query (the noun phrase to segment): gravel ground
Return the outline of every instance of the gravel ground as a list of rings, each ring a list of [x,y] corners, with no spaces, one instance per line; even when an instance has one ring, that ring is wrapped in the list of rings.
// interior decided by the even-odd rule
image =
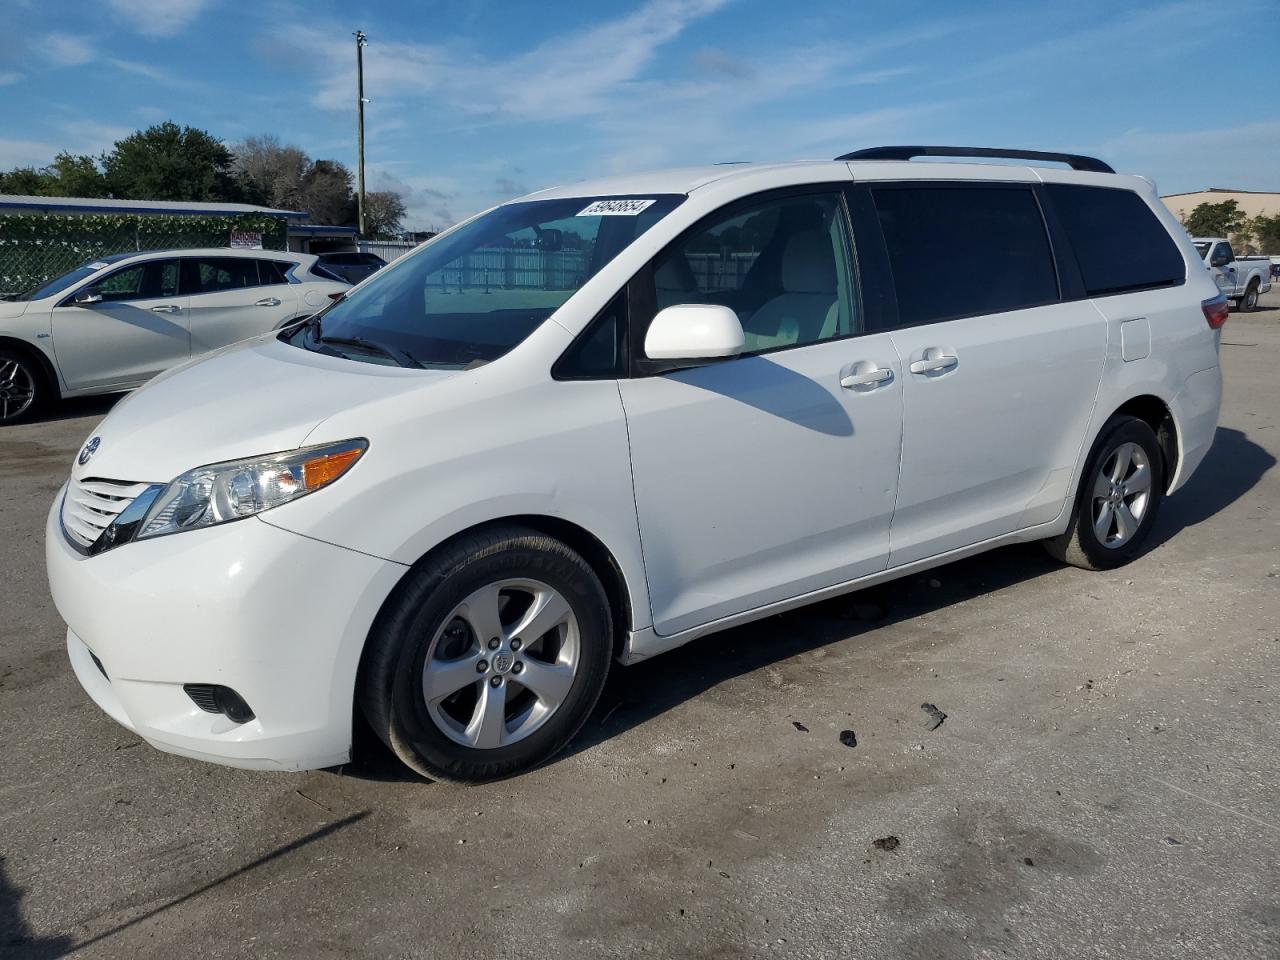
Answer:
[[[1280,681],[1280,401],[1280,292],[1258,314],[1234,315],[1224,331],[1226,398],[1216,445],[1191,484],[1166,503],[1150,554],[1122,571],[1097,575],[1058,566],[1033,545],[1009,548],[878,589],[715,636],[615,675],[598,711],[566,756],[523,779],[469,789],[411,780],[380,754],[341,770],[294,775],[239,772],[157,753],[106,717],[80,691],[65,660],[62,627],[47,595],[41,544],[43,516],[77,449],[111,401],[70,404],[53,419],[0,432],[0,707],[0,956],[26,957],[450,956],[947,957],[1280,957],[1280,738],[1274,697]],[[947,716],[934,730],[922,705],[931,702]]]

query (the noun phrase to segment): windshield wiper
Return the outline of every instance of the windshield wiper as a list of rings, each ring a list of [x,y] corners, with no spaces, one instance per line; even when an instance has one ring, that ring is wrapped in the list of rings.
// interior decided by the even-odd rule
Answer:
[[[354,346],[365,350],[378,353],[391,359],[401,366],[422,368],[422,364],[406,351],[398,349],[358,336],[345,336],[325,335],[316,337],[316,341],[321,344]]]

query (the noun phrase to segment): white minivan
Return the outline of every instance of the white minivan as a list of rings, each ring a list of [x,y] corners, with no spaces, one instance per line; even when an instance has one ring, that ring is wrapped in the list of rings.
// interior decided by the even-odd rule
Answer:
[[[1085,156],[962,148],[871,148],[828,161],[677,169],[560,186],[487,210],[397,261],[312,319],[169,371],[119,404],[82,447],[47,519],[47,568],[73,668],[84,689],[111,716],[160,749],[235,766],[307,770],[348,760],[356,722],[366,722],[407,765],[431,778],[476,782],[524,771],[560,750],[589,716],[613,662],[633,663],[724,628],[1012,542],[1042,540],[1064,561],[1101,571],[1133,560],[1152,529],[1162,498],[1184,484],[1212,444],[1220,402],[1219,335],[1228,306],[1152,185]],[[929,155],[1014,158],[1023,165],[918,161]]]
[[[29,291],[0,297],[0,426],[30,417],[52,399],[129,391],[169,367],[222,346],[277,328],[316,312],[351,285],[315,269],[317,256],[293,252],[215,248],[128,252],[97,258]]]

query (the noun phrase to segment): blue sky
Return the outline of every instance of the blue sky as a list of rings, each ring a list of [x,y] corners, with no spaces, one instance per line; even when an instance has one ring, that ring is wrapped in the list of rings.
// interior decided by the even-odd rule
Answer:
[[[1101,155],[1120,170],[1153,176],[1164,194],[1216,186],[1280,191],[1280,122],[1274,109],[1280,86],[1280,62],[1258,38],[1277,29],[1276,0],[1233,0],[1228,9],[1201,2],[916,2],[912,0],[644,0],[640,2],[347,2],[271,0],[5,0],[0,50],[0,168],[47,162],[57,150],[99,153],[121,135],[166,118],[208,129],[230,143],[247,135],[273,133],[317,156],[355,162],[353,29],[365,30],[369,184],[405,193],[412,227],[442,226],[512,195],[597,174],[702,162],[825,157],[870,144],[926,142],[1061,149]]]

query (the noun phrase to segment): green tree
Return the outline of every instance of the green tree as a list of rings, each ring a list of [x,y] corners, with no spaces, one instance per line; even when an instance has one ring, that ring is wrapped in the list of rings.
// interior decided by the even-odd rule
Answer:
[[[64,151],[59,153],[54,160],[43,172],[47,176],[46,189],[47,195],[55,196],[96,198],[107,196],[106,179],[97,164],[94,158],[86,155],[73,155]]]
[[[1253,219],[1250,225],[1250,231],[1257,242],[1262,252],[1271,255],[1280,255],[1280,214],[1269,216],[1263,214]]]
[[[231,201],[239,199],[239,191],[231,172],[233,158],[231,152],[213,135],[200,129],[164,122],[116,142],[112,151],[102,158],[107,186],[112,196],[127,199],[192,201]]]
[[[311,220],[316,224],[349,226],[354,224],[356,212],[352,189],[352,174],[342,163],[330,160],[316,160],[304,174],[300,186],[298,207],[310,215]]]
[[[46,195],[48,178],[43,172],[31,167],[20,167],[5,173],[0,173],[0,193],[6,194],[32,196]]]
[[[372,237],[389,237],[400,231],[402,222],[407,212],[403,199],[393,191],[366,192],[364,206],[366,235]]]
[[[1219,203],[1200,203],[1183,219],[1183,225],[1192,236],[1215,237],[1226,237],[1231,233],[1237,232],[1246,224],[1246,218],[1234,200],[1226,200]]]

